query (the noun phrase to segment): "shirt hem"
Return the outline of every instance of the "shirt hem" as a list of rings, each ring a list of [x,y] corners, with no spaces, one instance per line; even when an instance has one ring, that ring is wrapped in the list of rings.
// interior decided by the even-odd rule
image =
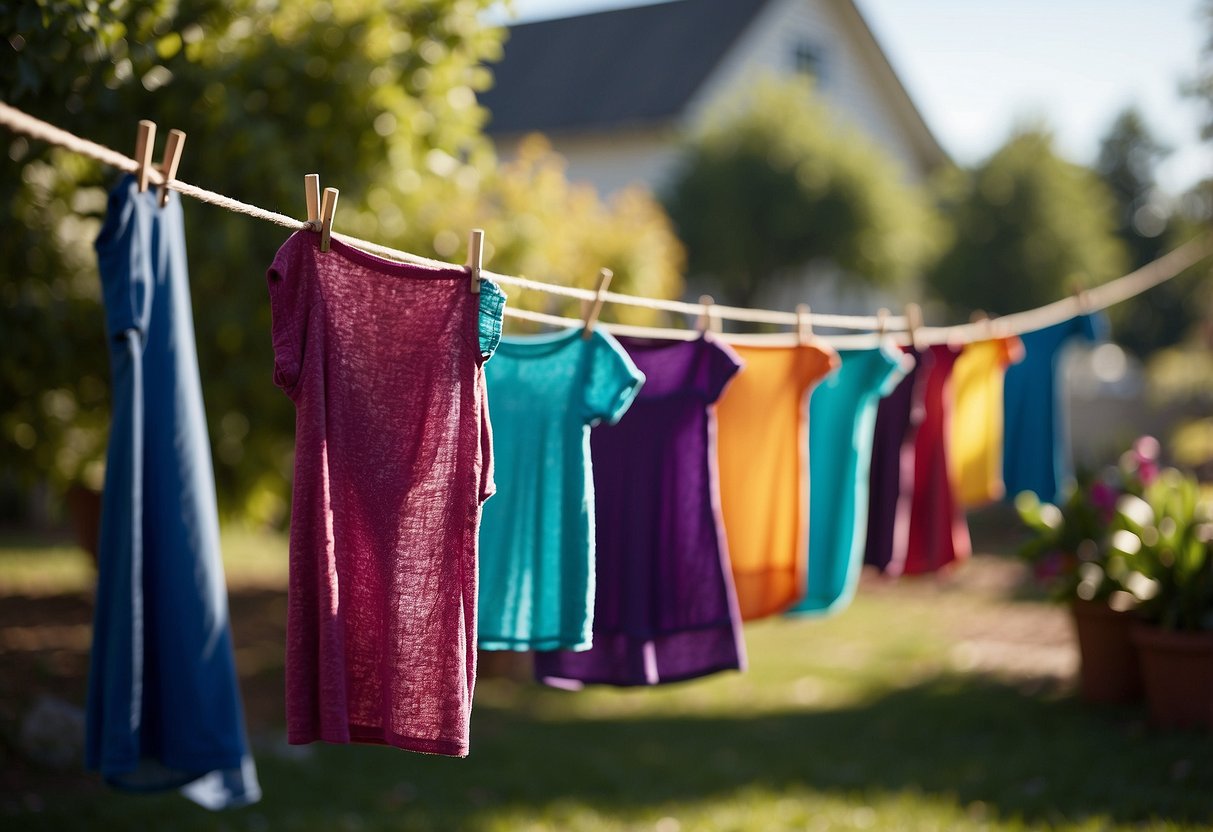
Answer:
[[[560,651],[583,652],[593,648],[592,638],[587,638],[581,634],[575,637],[557,637],[538,639],[515,639],[499,637],[479,638],[477,644],[479,649],[489,651],[512,651],[521,652],[536,651],[541,652]]]
[[[318,733],[311,731],[302,732],[292,731],[288,733],[288,745],[303,745],[318,741],[342,745],[353,743],[390,746],[404,750],[428,754],[457,757],[467,757],[469,749],[468,742],[462,741],[426,738],[403,735],[372,726],[349,725],[344,735],[334,735],[323,732]]]
[[[623,680],[599,676],[579,678],[549,674],[539,676],[539,681],[549,687],[566,688],[570,685],[607,685],[615,687],[651,687],[688,681],[727,671],[741,671],[742,663],[739,659],[714,664],[670,676],[662,676],[653,682],[635,679]]]

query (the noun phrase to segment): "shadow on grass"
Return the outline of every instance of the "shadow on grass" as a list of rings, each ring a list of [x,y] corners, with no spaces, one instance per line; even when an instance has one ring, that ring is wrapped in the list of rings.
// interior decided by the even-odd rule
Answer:
[[[860,805],[907,793],[962,808],[979,805],[990,820],[1017,819],[1031,827],[1059,823],[1136,823],[1158,818],[1197,824],[1213,822],[1213,743],[1207,735],[1148,733],[1135,710],[1089,711],[1072,700],[1027,694],[1011,686],[971,676],[942,676],[835,709],[752,710],[745,701],[726,714],[689,701],[687,715],[646,713],[645,691],[619,692],[627,716],[594,717],[566,694],[500,680],[485,681],[473,721],[472,755],[467,761],[428,757],[375,747],[314,746],[295,752],[266,737],[279,736],[282,683],[280,666],[284,593],[261,591],[232,594],[237,640],[246,652],[242,669],[265,795],[261,805],[217,816],[198,811],[175,796],[131,797],[112,794],[88,779],[25,780],[35,799],[8,803],[6,828],[89,829],[162,828],[189,829],[486,829],[503,815],[553,822],[552,813],[587,811],[625,826],[654,811],[675,811],[706,801],[757,801],[842,799]],[[53,612],[80,620],[88,606],[60,599]],[[8,616],[32,624],[32,605],[8,605]],[[83,686],[74,670],[59,680],[77,691]],[[5,673],[18,669],[1,654]]]

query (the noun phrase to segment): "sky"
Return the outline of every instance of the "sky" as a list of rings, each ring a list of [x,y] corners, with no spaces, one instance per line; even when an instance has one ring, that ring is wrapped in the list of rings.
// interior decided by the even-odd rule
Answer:
[[[1180,84],[1198,73],[1201,48],[1210,31],[1199,15],[1203,0],[855,0],[937,139],[959,164],[975,164],[998,148],[1018,122],[1042,120],[1054,130],[1060,152],[1078,163],[1093,164],[1101,136],[1123,107],[1138,104],[1157,138],[1174,151],[1159,169],[1160,185],[1174,194],[1213,174],[1213,144],[1199,141],[1202,112],[1198,102],[1181,96]],[[517,20],[523,21],[640,4],[638,0],[512,0]]]

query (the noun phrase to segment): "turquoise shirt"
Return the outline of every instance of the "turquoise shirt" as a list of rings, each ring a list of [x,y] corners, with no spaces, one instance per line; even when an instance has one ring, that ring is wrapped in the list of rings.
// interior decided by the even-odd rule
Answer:
[[[645,378],[613,337],[597,330],[586,340],[579,328],[540,336],[503,338],[492,360],[485,364],[493,439],[496,495],[485,504],[481,526],[478,619],[478,645],[485,650],[587,650],[591,645],[594,602],[594,499],[588,437],[592,424],[617,422],[627,410]]]
[[[890,345],[880,348],[839,351],[842,365],[816,388],[810,400],[809,432],[810,458],[810,515],[808,569],[805,597],[789,611],[796,614],[827,614],[845,609],[853,597],[863,561],[866,538],[868,502],[868,479],[878,401],[894,389],[913,363],[913,358]]]

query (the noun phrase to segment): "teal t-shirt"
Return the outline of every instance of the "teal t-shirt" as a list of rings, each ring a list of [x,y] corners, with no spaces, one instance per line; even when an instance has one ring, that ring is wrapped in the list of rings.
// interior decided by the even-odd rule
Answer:
[[[795,614],[826,614],[844,609],[852,599],[861,569],[866,539],[868,501],[868,470],[870,465],[878,401],[893,390],[911,366],[914,359],[890,345],[879,348],[840,351],[840,369],[821,383],[810,399],[809,431],[810,459],[810,514],[808,568],[805,597],[789,611]]]
[[[485,650],[587,650],[591,645],[594,602],[594,498],[589,446],[590,427],[600,422],[615,423],[625,413],[645,379],[613,336],[597,330],[586,340],[579,328],[539,336],[502,338],[493,359],[485,364],[493,440],[496,495],[485,504],[481,525],[478,612],[478,644]]]

